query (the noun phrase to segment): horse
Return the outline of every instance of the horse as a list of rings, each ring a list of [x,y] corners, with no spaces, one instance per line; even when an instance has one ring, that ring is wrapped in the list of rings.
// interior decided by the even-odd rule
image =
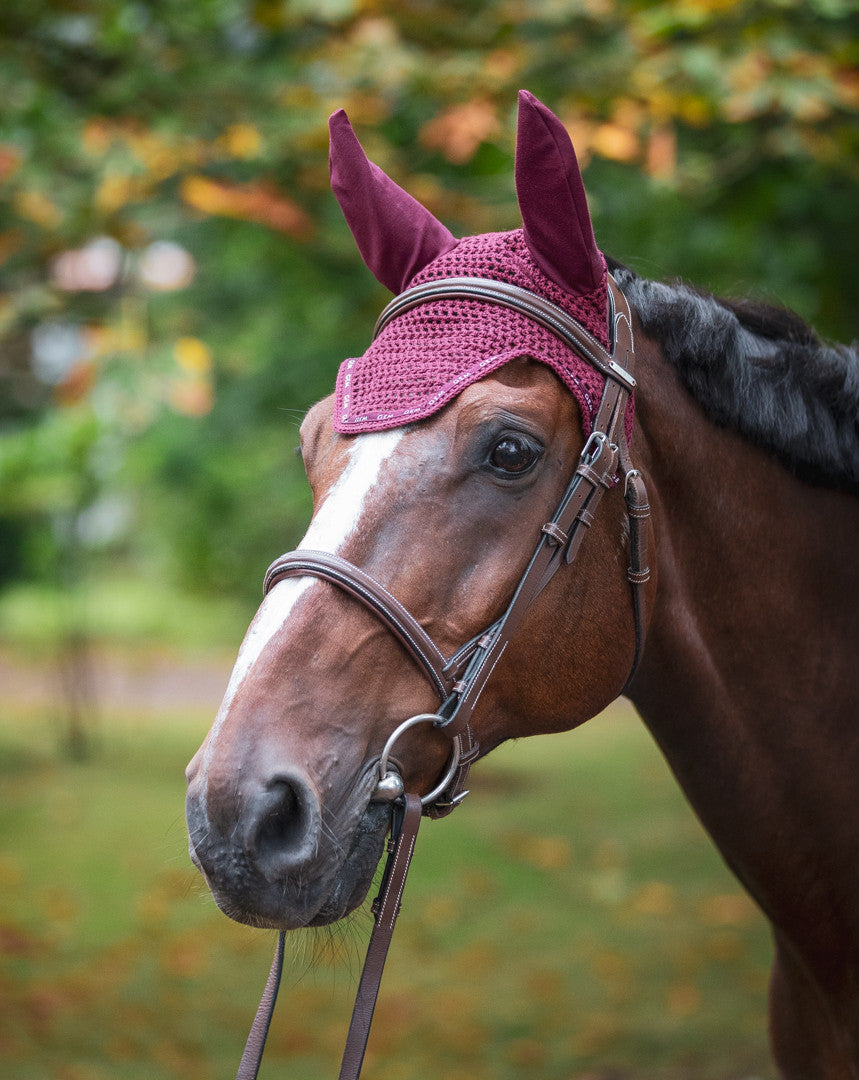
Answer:
[[[366,264],[395,295],[366,354],[342,363],[334,394],[312,407],[301,425],[301,451],[313,496],[313,517],[300,547],[271,568],[265,598],[246,635],[214,725],[187,769],[190,851],[223,913],[246,924],[284,930],[333,923],[359,906],[368,890],[390,826],[392,800],[419,791],[424,812],[444,814],[460,801],[467,768],[508,739],[575,729],[623,694],[632,702],[727,864],[770,922],[775,947],[769,997],[770,1042],[777,1069],[786,1080],[859,1078],[859,707],[855,667],[859,630],[859,361],[855,348],[825,343],[797,315],[756,302],[719,299],[681,283],[653,283],[603,255],[596,246],[581,175],[567,130],[545,104],[521,92],[514,176],[523,225],[515,231],[459,239],[367,158],[342,110],[331,118],[331,183]],[[444,731],[467,697],[467,717]]]

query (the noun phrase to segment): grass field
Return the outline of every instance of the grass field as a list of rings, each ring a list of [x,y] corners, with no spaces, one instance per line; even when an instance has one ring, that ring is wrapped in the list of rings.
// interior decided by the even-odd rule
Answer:
[[[722,864],[687,807],[648,735],[626,706],[620,704],[576,733],[522,742],[499,751],[474,771],[471,796],[452,818],[424,824],[383,986],[364,1074],[368,1080],[511,1080],[741,1080],[774,1077],[766,1049],[765,999],[770,947],[766,926]],[[11,1080],[206,1080],[233,1076],[268,966],[274,935],[233,925],[217,912],[186,858],[183,815],[183,767],[210,722],[208,712],[106,715],[89,761],[70,762],[56,752],[56,734],[44,709],[0,706],[0,1073]],[[370,921],[365,911],[331,932],[295,935],[262,1075],[314,1079],[335,1077]]]

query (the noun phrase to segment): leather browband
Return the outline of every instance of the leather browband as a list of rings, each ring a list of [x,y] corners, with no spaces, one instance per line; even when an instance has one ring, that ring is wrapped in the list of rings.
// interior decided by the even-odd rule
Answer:
[[[550,331],[572,350],[579,354],[605,376],[619,382],[631,393],[635,387],[635,380],[629,372],[613,359],[600,343],[559,306],[530,291],[503,281],[470,277],[454,277],[434,280],[411,288],[394,298],[381,313],[374,328],[374,340],[394,318],[415,307],[434,300],[483,300],[521,313]],[[609,290],[609,299],[612,309],[609,314],[609,326],[615,328],[613,293]]]

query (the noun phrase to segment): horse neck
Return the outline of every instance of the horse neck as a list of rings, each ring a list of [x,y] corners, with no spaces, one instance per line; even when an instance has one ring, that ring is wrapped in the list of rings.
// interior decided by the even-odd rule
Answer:
[[[784,910],[783,881],[792,866],[802,882],[813,866],[819,875],[823,848],[859,867],[859,846],[846,809],[859,764],[859,743],[856,739],[855,645],[859,638],[859,573],[854,551],[859,528],[859,500],[839,493],[814,489],[795,479],[768,453],[708,421],[657,349],[645,342],[641,362],[633,453],[647,473],[655,536],[656,588],[644,658],[629,695],[650,728],[694,807],[732,867],[776,923],[789,923],[792,915]]]

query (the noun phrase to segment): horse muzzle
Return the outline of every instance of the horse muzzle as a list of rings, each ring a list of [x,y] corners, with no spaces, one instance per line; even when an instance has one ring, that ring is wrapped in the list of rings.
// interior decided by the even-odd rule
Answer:
[[[337,811],[325,806],[310,775],[295,766],[273,769],[266,778],[219,786],[204,776],[194,760],[190,765],[186,810],[191,859],[202,873],[219,908],[233,920],[256,926],[289,929],[334,922],[355,908],[365,896],[382,853],[391,810],[382,803],[370,801],[378,772],[369,770]]]

